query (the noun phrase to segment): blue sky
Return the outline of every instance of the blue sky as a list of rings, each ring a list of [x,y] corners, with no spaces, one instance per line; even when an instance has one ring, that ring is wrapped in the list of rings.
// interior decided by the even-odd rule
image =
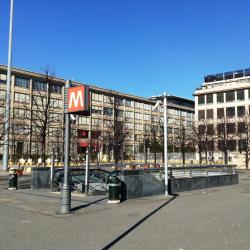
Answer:
[[[175,0],[125,0],[45,0],[41,1],[27,0],[15,0],[13,44],[13,66],[35,71],[41,71],[42,66],[49,65],[53,68],[57,76],[124,92],[146,97],[166,92],[192,99],[192,93],[202,82],[204,75],[250,67],[250,34],[249,30],[250,18],[250,1],[210,0]],[[7,64],[7,54],[9,19],[9,0],[1,0],[0,5],[0,64]]]

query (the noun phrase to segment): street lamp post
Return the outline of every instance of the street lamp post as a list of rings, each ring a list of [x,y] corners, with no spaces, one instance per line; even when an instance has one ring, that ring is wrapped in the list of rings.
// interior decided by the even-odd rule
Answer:
[[[168,193],[168,166],[167,164],[168,156],[167,133],[167,95],[168,94],[164,93],[164,105],[163,103],[164,109],[164,163],[165,179],[165,194],[167,197]]]
[[[167,162],[168,158],[168,152],[167,131],[167,95],[165,92],[163,95],[157,96],[152,96],[151,99],[158,100],[154,108],[157,108],[160,103],[162,100],[163,99],[164,117],[164,163],[165,181],[165,196],[168,196],[168,166]]]
[[[9,155],[9,142],[10,116],[10,101],[11,81],[11,74],[12,54],[12,43],[13,23],[13,10],[14,0],[10,0],[10,18],[9,35],[8,54],[8,59],[7,74],[6,93],[6,106],[4,120],[4,136],[3,155],[3,170],[7,172],[8,167]]]

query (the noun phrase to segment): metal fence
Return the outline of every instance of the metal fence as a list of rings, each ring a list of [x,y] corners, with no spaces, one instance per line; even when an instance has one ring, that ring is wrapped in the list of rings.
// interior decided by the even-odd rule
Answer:
[[[236,173],[236,165],[202,165],[204,166],[196,165],[192,165],[194,166],[182,167],[169,167],[168,171],[169,177],[170,178],[189,178],[206,176],[206,177],[210,176],[227,175],[231,175]]]

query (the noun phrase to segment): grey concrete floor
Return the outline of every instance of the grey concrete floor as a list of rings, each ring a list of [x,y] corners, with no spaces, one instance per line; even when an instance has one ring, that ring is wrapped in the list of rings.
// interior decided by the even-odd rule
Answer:
[[[79,197],[73,197],[72,207],[76,208],[74,214],[66,216],[59,216],[55,214],[60,202],[60,196],[46,192],[22,191],[11,192],[6,190],[0,191],[0,250],[16,249],[84,249],[88,250],[97,249],[142,249],[199,250],[205,249],[246,250],[250,249],[250,239],[249,235],[250,229],[250,173],[242,173],[239,185],[213,188],[182,193],[175,197],[167,197],[161,196],[127,201],[118,205],[107,205],[105,197],[93,197],[89,198]]]

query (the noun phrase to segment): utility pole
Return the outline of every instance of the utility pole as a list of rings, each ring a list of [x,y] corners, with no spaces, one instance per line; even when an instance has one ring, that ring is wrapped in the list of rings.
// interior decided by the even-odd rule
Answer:
[[[10,17],[9,36],[8,53],[8,57],[7,76],[6,95],[6,106],[4,120],[4,136],[3,155],[3,170],[7,172],[8,167],[9,155],[9,140],[10,120],[10,102],[11,82],[11,74],[12,54],[12,43],[13,23],[13,10],[14,0],[10,0]]]

